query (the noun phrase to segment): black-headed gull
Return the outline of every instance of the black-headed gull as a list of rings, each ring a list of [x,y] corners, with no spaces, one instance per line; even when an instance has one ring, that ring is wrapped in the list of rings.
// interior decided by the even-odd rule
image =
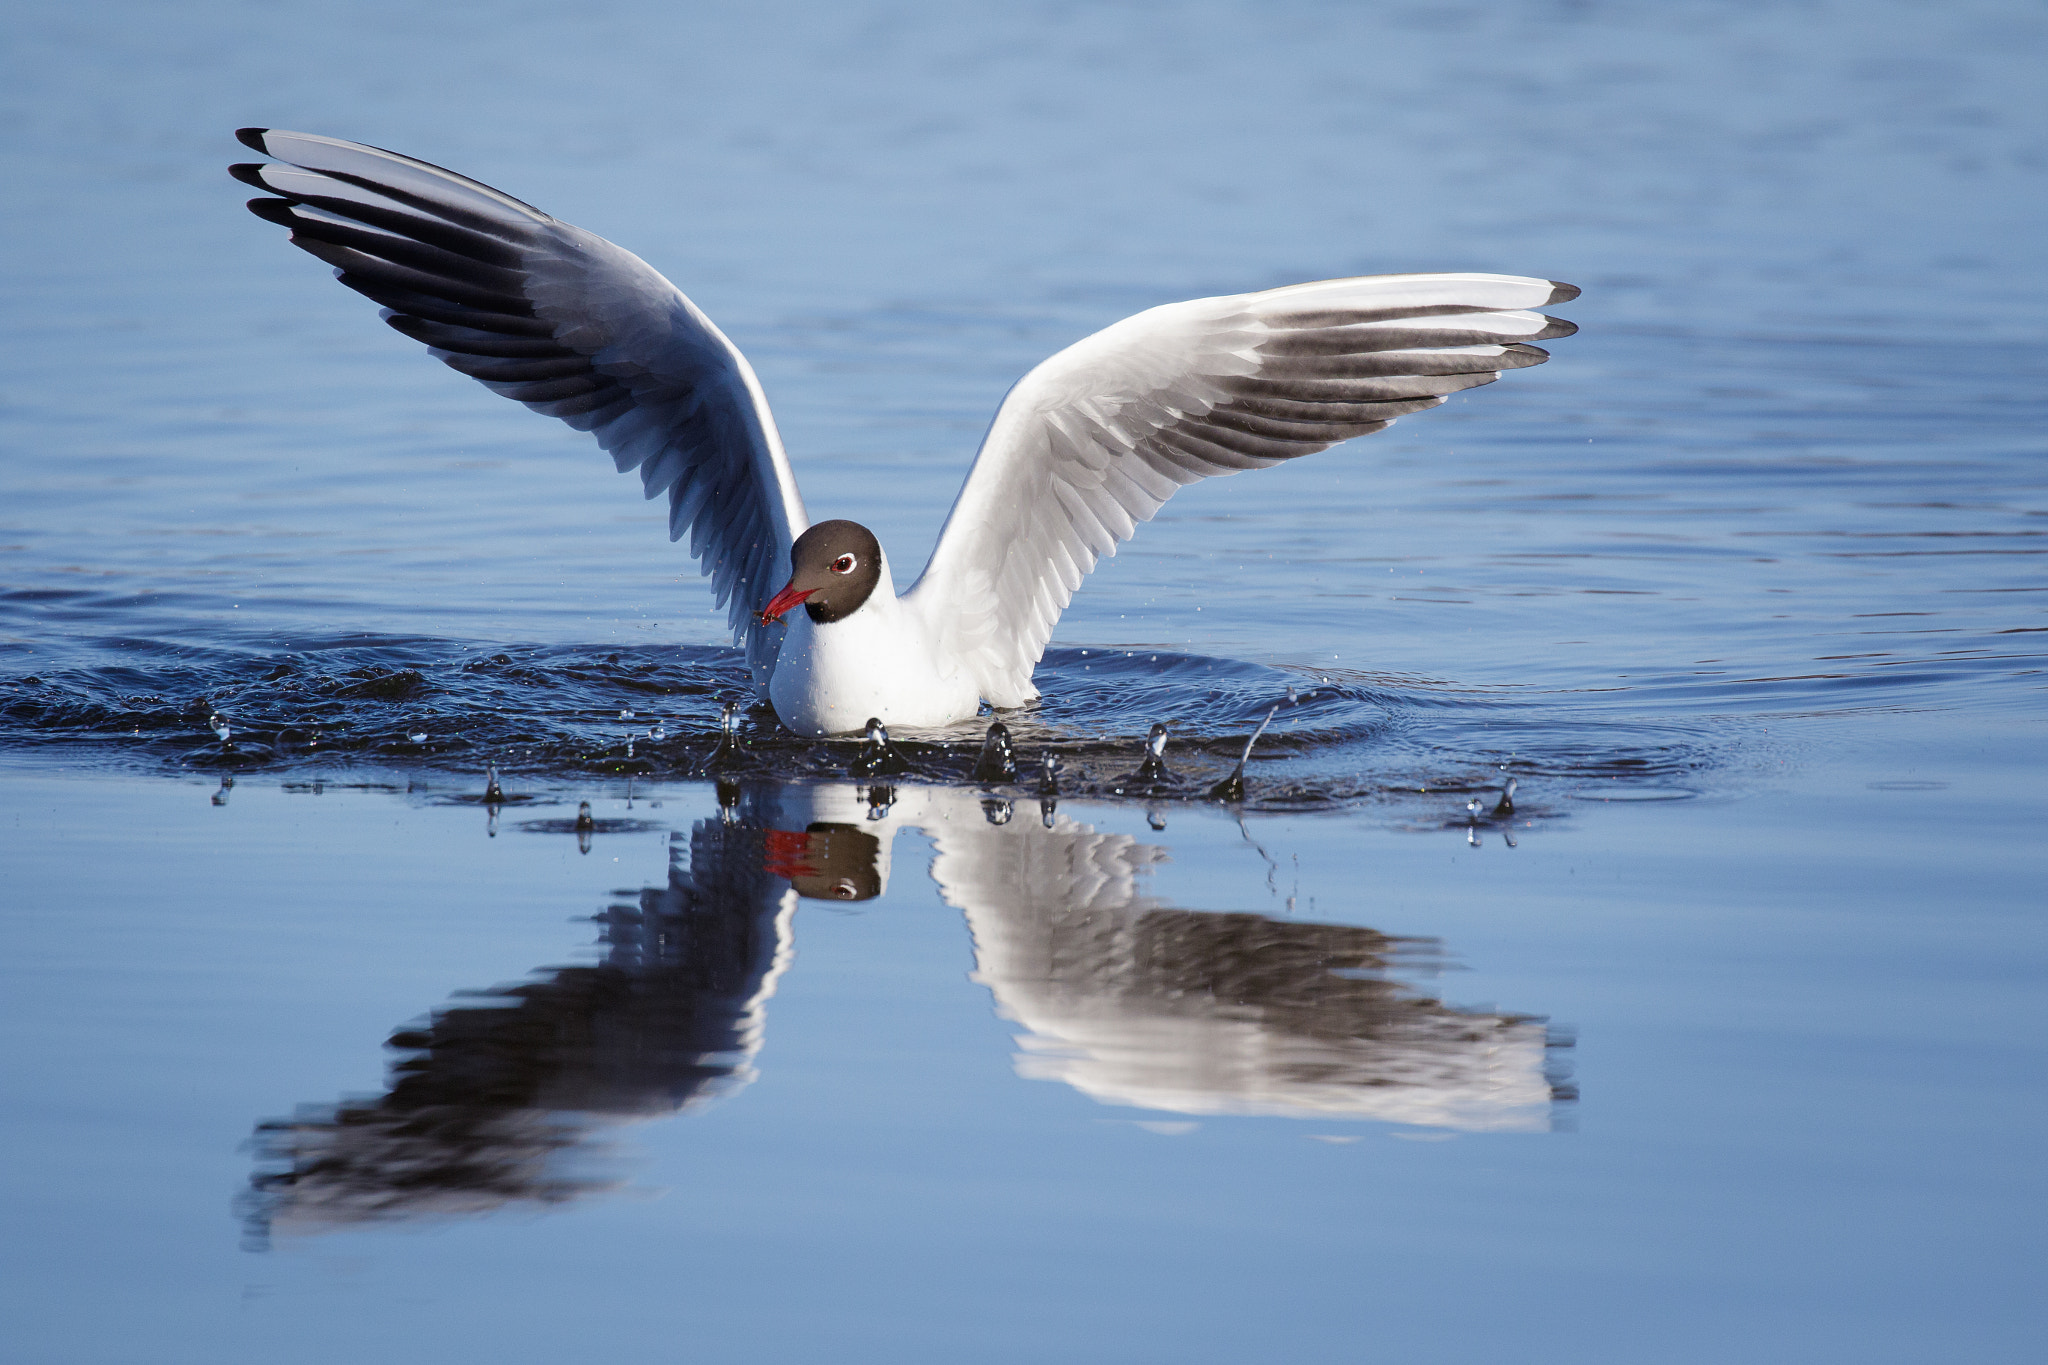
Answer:
[[[495,391],[595,435],[621,471],[639,470],[646,496],[669,495],[671,539],[687,533],[745,650],[756,687],[791,731],[815,735],[854,732],[872,717],[890,725],[937,726],[1034,699],[1033,671],[1080,580],[1183,485],[1312,453],[1548,357],[1533,342],[1571,334],[1573,325],[1531,310],[1578,295],[1556,281],[1488,274],[1410,274],[1339,279],[1153,307],[1083,339],[1035,367],[1004,398],[922,576],[900,596],[877,538],[853,521],[810,523],[763,391],[746,358],[678,288],[628,251],[487,186],[422,161],[359,144],[283,130],[242,129],[239,140],[283,164],[235,165],[233,175],[273,196],[250,201],[253,213],[292,229],[292,242],[335,267],[340,281],[384,306],[385,321]]]

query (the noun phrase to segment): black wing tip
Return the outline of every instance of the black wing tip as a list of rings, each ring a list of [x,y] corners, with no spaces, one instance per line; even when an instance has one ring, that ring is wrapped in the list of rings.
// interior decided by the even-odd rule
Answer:
[[[228,171],[232,178],[252,187],[275,193],[261,180],[260,173],[265,165],[260,163],[237,163],[229,166]]]
[[[1542,339],[1556,339],[1574,335],[1580,329],[1576,324],[1564,319],[1550,318],[1549,323],[1540,334]]]
[[[235,136],[239,142],[253,150],[266,155],[270,154],[262,139],[272,129],[260,127],[245,127],[235,130]]]
[[[268,197],[249,199],[246,204],[247,210],[261,219],[286,228],[296,230],[298,224],[291,212],[292,205],[285,199]]]
[[[1566,283],[1555,281],[1548,281],[1552,286],[1552,293],[1545,301],[1543,306],[1570,302],[1580,296],[1582,291],[1579,287]]]

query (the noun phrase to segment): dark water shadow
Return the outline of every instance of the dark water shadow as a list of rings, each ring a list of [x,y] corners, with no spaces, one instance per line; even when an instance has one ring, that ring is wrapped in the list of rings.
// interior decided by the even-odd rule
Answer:
[[[750,694],[737,650],[696,646],[491,646],[425,638],[349,635],[247,648],[131,638],[79,640],[0,690],[0,742],[21,753],[62,752],[66,762],[191,771],[343,772],[352,768],[476,774],[490,767],[531,777],[615,776],[828,779],[859,772],[859,738],[819,741],[790,734]],[[1330,807],[1416,793],[1479,793],[1515,775],[1695,787],[1746,734],[1723,717],[1642,717],[1566,694],[1479,688],[1353,672],[1324,674],[1157,650],[1053,649],[1038,670],[1039,702],[944,729],[895,733],[900,774],[925,782],[973,782],[985,726],[999,717],[1010,730],[1027,788],[1050,753],[1061,793],[1200,801],[1231,771],[1263,722],[1241,800],[1256,810]],[[1171,742],[1165,765],[1134,794],[1129,782],[1151,727],[1164,726]],[[730,701],[743,708],[729,742],[722,744],[721,710]]]

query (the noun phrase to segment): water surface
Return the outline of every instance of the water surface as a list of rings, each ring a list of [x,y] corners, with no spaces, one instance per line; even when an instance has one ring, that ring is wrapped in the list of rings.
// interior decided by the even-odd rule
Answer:
[[[35,1361],[553,1357],[634,1351],[772,1360],[860,1350],[942,1360],[1343,1358],[2024,1360],[2038,1335],[2044,482],[2042,15],[1994,0],[1966,5],[1094,6],[507,9],[491,23],[399,5],[27,7],[15,20],[0,95],[8,362],[0,400],[0,794],[8,825],[10,1356]],[[875,526],[909,581],[1006,386],[1050,351],[1151,304],[1356,272],[1460,268],[1540,274],[1583,286],[1553,360],[1322,456],[1185,491],[1075,598],[1013,730],[1019,778],[975,779],[983,722],[897,737],[905,770],[856,777],[857,744],[799,742],[754,709],[715,762],[720,710],[744,677],[696,570],[594,447],[433,364],[240,205],[241,124],[305,128],[393,147],[468,172],[637,250],[693,294],[760,369],[813,513]],[[1151,724],[1168,724],[1167,775],[1134,781]],[[1238,802],[1211,797],[1269,713]]]

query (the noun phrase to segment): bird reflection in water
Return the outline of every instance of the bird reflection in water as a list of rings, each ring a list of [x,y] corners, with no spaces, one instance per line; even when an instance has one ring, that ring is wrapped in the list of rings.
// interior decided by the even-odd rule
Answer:
[[[1143,893],[1141,875],[1169,857],[1166,849],[1062,818],[995,829],[966,819],[929,822],[937,852],[931,872],[945,898],[964,913],[974,939],[978,981],[990,989],[999,1013],[1023,1026],[1016,1069],[1027,1078],[1061,1081],[1104,1103],[1195,1115],[1227,1114],[1374,1120],[1465,1130],[1548,1129],[1553,1101],[1570,1097],[1556,1040],[1539,1017],[1452,1008],[1400,979],[1447,966],[1433,939],[1392,937],[1367,927],[1175,908]]]
[[[391,1084],[384,1096],[315,1109],[257,1128],[258,1168],[243,1204],[251,1239],[401,1218],[483,1213],[508,1204],[557,1204],[616,1186],[590,1163],[606,1127],[698,1108],[745,1087],[764,1039],[766,1005],[792,956],[792,919],[801,899],[865,902],[887,891],[896,830],[920,830],[934,846],[931,874],[945,900],[963,911],[974,939],[976,973],[1002,1015],[1021,1024],[1019,1075],[1062,1082],[1103,1103],[1185,1115],[1238,1114],[1376,1120],[1470,1131],[1547,1128],[1552,1101],[1566,1095],[1541,1018],[1452,1008],[1400,979],[1443,965],[1434,940],[1393,937],[1364,927],[1175,908],[1144,893],[1144,878],[1169,851],[1047,810],[1041,820],[997,819],[981,791],[899,786],[880,803],[872,786],[721,785],[721,811],[676,845],[669,882],[603,914],[600,963],[553,970],[395,1033]]]
[[[712,819],[696,826],[685,866],[679,850],[666,887],[642,889],[635,904],[614,903],[599,918],[604,958],[596,965],[559,968],[487,993],[485,1001],[437,1010],[425,1024],[395,1032],[389,1090],[377,1098],[303,1109],[291,1119],[259,1124],[254,1140],[258,1169],[242,1202],[248,1245],[265,1246],[273,1233],[301,1233],[397,1219],[484,1213],[509,1204],[558,1204],[617,1186],[602,1170],[594,1140],[610,1125],[701,1108],[748,1085],[764,1036],[765,1006],[792,957],[791,923],[798,895],[772,871],[762,828]]]

